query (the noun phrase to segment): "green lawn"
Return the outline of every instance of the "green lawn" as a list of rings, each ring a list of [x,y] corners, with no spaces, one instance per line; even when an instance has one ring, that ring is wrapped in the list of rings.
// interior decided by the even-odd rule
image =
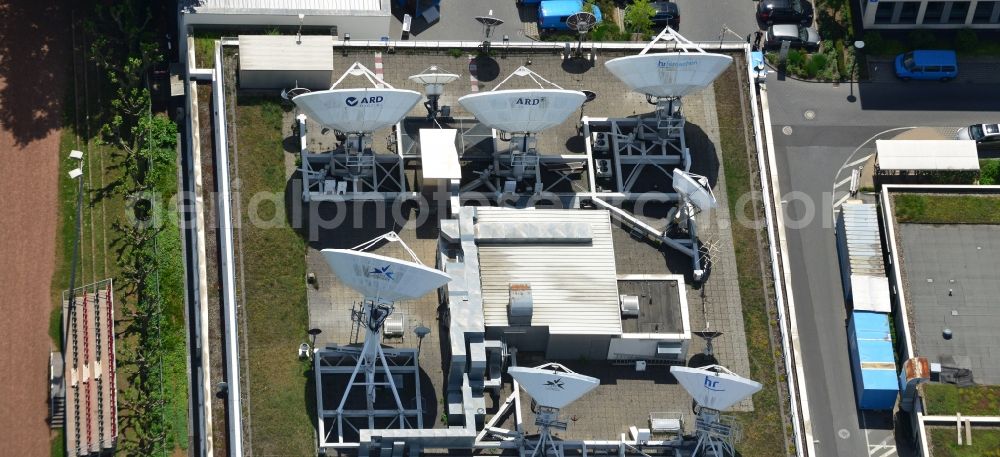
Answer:
[[[895,194],[894,198],[895,216],[900,223],[916,223],[949,224],[961,223],[968,224],[995,224],[1000,223],[1000,196],[990,196],[964,195],[959,196],[907,194]]]
[[[972,446],[965,445],[959,446],[957,442],[957,431],[955,427],[948,427],[938,428],[930,428],[930,445],[933,457],[1000,457],[1000,430],[994,429],[972,429]],[[963,431],[963,441],[965,436]]]
[[[307,388],[307,375],[311,377],[308,364],[298,361],[294,349],[307,338],[306,332],[308,323],[305,282],[305,244],[298,234],[283,222],[280,228],[264,228],[252,226],[243,213],[242,229],[245,299],[248,331],[246,337],[249,354],[249,369],[250,421],[252,425],[252,451],[256,455],[309,456],[315,453],[314,425],[309,413],[314,407],[314,391]],[[266,191],[284,195],[286,185],[281,130],[283,112],[276,100],[240,99],[237,110],[237,125],[242,207],[247,209],[253,194]]]
[[[953,415],[957,413],[964,415],[984,415],[993,416],[1000,415],[1000,386],[990,386],[980,385],[969,387],[959,387],[950,384],[932,383],[925,383],[921,387],[927,408],[927,414],[934,415]]]
[[[765,303],[764,286],[760,267],[757,234],[754,229],[743,224],[733,223],[732,227],[733,241],[737,263],[740,293],[743,304],[743,313],[750,360],[751,378],[763,384],[763,389],[753,396],[754,412],[736,414],[743,426],[744,439],[737,447],[743,457],[787,455],[794,450],[786,448],[782,427],[786,424],[781,415],[778,382],[786,382],[776,377],[775,364],[781,348],[771,346],[769,319],[777,319],[770,315]],[[735,207],[740,196],[756,188],[747,155],[746,135],[739,92],[742,88],[738,82],[734,66],[725,72],[714,84],[720,132],[722,155],[730,214],[733,221],[738,221],[737,211],[744,211],[748,220],[755,220],[752,205],[741,208]]]

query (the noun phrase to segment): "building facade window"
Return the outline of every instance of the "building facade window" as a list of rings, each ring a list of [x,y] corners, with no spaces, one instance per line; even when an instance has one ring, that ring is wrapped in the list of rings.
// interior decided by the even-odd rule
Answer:
[[[923,20],[923,24],[938,24],[942,22],[942,16],[946,2],[931,1],[927,3]]]
[[[994,9],[999,2],[995,1],[979,1],[973,14],[972,23],[975,24],[990,24]]]
[[[964,24],[969,10],[970,5],[970,1],[956,1],[952,3],[951,8],[947,19],[947,23],[952,24]]]
[[[897,2],[887,1],[878,1],[874,22],[876,24],[887,24],[891,23],[895,7]]]
[[[897,23],[902,24],[916,24],[917,17],[920,6],[920,1],[907,1],[902,3]]]

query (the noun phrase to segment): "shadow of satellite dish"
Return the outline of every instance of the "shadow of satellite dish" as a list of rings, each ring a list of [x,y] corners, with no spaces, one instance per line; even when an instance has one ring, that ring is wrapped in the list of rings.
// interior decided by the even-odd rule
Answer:
[[[572,74],[583,74],[593,68],[593,63],[588,59],[584,57],[574,57],[562,60],[561,68],[566,72]]]
[[[479,55],[470,62],[470,73],[475,75],[477,80],[484,82],[488,82],[496,80],[500,74],[500,68],[498,62],[488,55]],[[475,65],[475,72],[471,67],[473,65]]]
[[[718,360],[712,355],[708,355],[703,353],[698,353],[691,357],[688,362],[686,366],[696,368],[710,365],[714,365],[718,364]]]

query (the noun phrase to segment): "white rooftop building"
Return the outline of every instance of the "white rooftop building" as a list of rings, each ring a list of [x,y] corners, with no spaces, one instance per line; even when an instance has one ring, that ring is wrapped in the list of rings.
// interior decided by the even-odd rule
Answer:
[[[343,38],[348,32],[352,39],[377,40],[384,36],[388,37],[392,18],[390,0],[187,0],[181,2],[181,30],[182,34],[189,26],[212,28],[258,26],[300,26],[311,28],[322,27],[330,29],[330,34]]]

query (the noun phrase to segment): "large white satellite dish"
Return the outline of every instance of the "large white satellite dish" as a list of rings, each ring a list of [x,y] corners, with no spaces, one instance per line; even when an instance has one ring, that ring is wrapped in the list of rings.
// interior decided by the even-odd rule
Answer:
[[[516,89],[477,93],[460,97],[458,102],[482,123],[490,127],[507,132],[517,132],[536,133],[561,124],[572,114],[578,110],[586,100],[586,95],[579,91],[556,89]]]
[[[513,366],[508,368],[508,372],[533,399],[541,406],[560,409],[570,404],[597,387],[600,383],[599,379],[575,373],[558,371],[550,369]]]
[[[419,92],[400,89],[372,88],[359,88],[357,89],[335,89],[313,92],[296,96],[292,100],[309,118],[324,126],[347,133],[370,132],[393,125],[401,120],[423,97]]]
[[[725,371],[713,371],[706,368],[692,368],[680,366],[671,366],[670,371],[682,386],[700,406],[720,411],[725,410],[747,397],[762,389],[762,384]]]
[[[732,62],[732,58],[726,55],[707,53],[684,53],[668,53],[644,54],[617,58],[607,61],[605,65],[609,71],[633,90],[653,97],[681,97],[698,91],[710,85]]]
[[[382,301],[393,302],[402,299],[411,299],[420,297],[442,286],[452,279],[447,273],[416,263],[370,253],[343,249],[325,249],[321,251],[325,259],[339,279],[349,287],[369,298],[377,298]]]
[[[694,205],[698,210],[703,211],[712,209],[717,206],[717,201],[709,186],[708,179],[704,177],[678,169],[673,169],[672,187],[678,194],[684,197]]]

